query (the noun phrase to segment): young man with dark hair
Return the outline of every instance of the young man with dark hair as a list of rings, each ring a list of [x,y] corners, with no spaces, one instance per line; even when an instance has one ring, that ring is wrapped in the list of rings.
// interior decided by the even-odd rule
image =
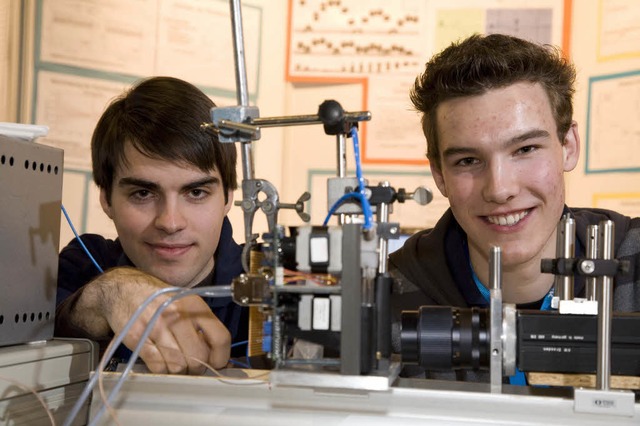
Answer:
[[[114,222],[118,235],[115,242],[91,233],[80,237],[105,273],[100,273],[75,239],[60,252],[56,321],[56,336],[85,337],[104,343],[121,330],[138,307],[157,290],[172,286],[187,288],[230,284],[232,279],[241,273],[241,247],[233,241],[231,225],[226,216],[233,203],[233,192],[236,188],[236,145],[220,143],[215,135],[200,126],[210,120],[210,110],[215,104],[195,86],[176,78],[156,77],[142,81],[111,103],[101,117],[94,131],[91,146],[94,181],[100,190],[100,202],[104,211]],[[217,368],[227,365],[231,341],[245,340],[247,333],[247,312],[228,298],[205,298],[190,296],[172,303],[155,325],[140,354],[141,358],[152,372],[201,374],[205,368],[202,362]],[[123,342],[129,349],[133,350],[155,310],[174,294],[164,294],[151,303]]]
[[[580,146],[577,124],[573,119],[572,97],[574,93],[575,69],[557,49],[505,35],[494,34],[485,36],[475,35],[448,47],[428,61],[424,72],[417,78],[410,96],[414,105],[422,114],[423,130],[427,140],[427,155],[437,188],[449,200],[450,208],[433,228],[417,233],[390,257],[390,268],[399,285],[393,297],[395,311],[414,309],[421,305],[442,305],[462,307],[488,307],[489,259],[491,246],[501,247],[503,300],[523,308],[548,309],[555,276],[541,273],[541,259],[556,257],[556,230],[561,217],[568,213],[576,222],[576,256],[585,256],[586,226],[610,219],[615,225],[614,251],[617,258],[629,260],[637,266],[640,261],[640,220],[602,209],[584,208],[568,208],[565,204],[564,173],[574,169],[578,161]],[[614,293],[614,309],[621,311],[640,311],[640,269],[635,267],[632,274],[617,278]],[[582,276],[575,279],[575,296],[584,297],[585,281]]]

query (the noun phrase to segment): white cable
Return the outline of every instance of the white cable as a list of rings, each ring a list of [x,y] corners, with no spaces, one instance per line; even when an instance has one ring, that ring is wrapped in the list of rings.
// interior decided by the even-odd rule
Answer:
[[[27,391],[34,395],[38,401],[43,407],[49,419],[52,426],[55,426],[55,420],[53,414],[51,410],[42,396],[38,392],[36,389],[31,387],[24,383],[14,379],[10,377],[0,375],[0,380],[8,382],[18,387],[23,390]],[[12,420],[4,417],[1,419],[9,421]],[[3,393],[3,398],[7,398],[6,391],[4,395]],[[5,416],[7,415],[5,412]]]
[[[119,334],[115,336],[110,347],[101,359],[99,365],[94,374],[88,382],[80,396],[72,408],[63,425],[64,426],[70,426],[75,419],[94,388],[100,373],[105,367],[108,360],[110,360],[128,332],[147,306],[160,295],[171,292],[177,292],[184,289],[177,287],[169,287],[158,290],[148,297],[136,310]]]
[[[107,407],[111,405],[113,399],[123,385],[125,380],[133,368],[140,352],[153,328],[155,323],[162,313],[169,305],[175,301],[191,295],[198,295],[206,297],[228,297],[232,294],[230,286],[208,286],[190,289],[178,289],[179,293],[166,300],[156,311],[149,321],[124,370],[97,414],[91,421],[89,425],[94,426],[104,413]],[[118,337],[126,335],[122,330]]]

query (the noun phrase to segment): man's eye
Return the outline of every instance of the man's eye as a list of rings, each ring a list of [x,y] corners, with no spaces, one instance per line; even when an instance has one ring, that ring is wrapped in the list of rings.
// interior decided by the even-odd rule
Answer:
[[[151,196],[151,192],[150,191],[145,189],[141,189],[141,190],[134,191],[130,196],[136,199],[146,199],[150,197]]]
[[[455,165],[460,166],[469,166],[477,163],[477,159],[471,157],[467,157],[459,160],[455,163]]]
[[[208,194],[208,192],[202,189],[194,189],[190,191],[190,196],[193,198],[197,199],[201,199],[207,196]]]
[[[526,154],[532,152],[536,150],[536,147],[532,145],[528,145],[530,146],[521,147],[523,148],[518,149],[517,153],[520,154]]]

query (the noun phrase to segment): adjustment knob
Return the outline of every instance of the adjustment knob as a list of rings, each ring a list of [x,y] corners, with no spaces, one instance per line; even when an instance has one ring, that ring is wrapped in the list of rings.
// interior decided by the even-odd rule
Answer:
[[[397,197],[398,201],[402,203],[409,199],[412,199],[416,202],[421,205],[425,205],[429,203],[433,200],[433,195],[431,190],[424,187],[420,186],[414,192],[408,193],[406,191],[403,187],[398,190]]]

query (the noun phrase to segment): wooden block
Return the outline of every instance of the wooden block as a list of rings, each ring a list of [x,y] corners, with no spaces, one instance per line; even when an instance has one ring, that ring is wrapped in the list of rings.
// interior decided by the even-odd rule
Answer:
[[[595,388],[596,384],[596,374],[578,374],[556,373],[530,372],[525,375],[527,375],[528,383],[533,385],[565,386],[591,388]],[[611,376],[610,385],[611,389],[625,389],[636,390],[640,389],[640,377],[632,376]]]

